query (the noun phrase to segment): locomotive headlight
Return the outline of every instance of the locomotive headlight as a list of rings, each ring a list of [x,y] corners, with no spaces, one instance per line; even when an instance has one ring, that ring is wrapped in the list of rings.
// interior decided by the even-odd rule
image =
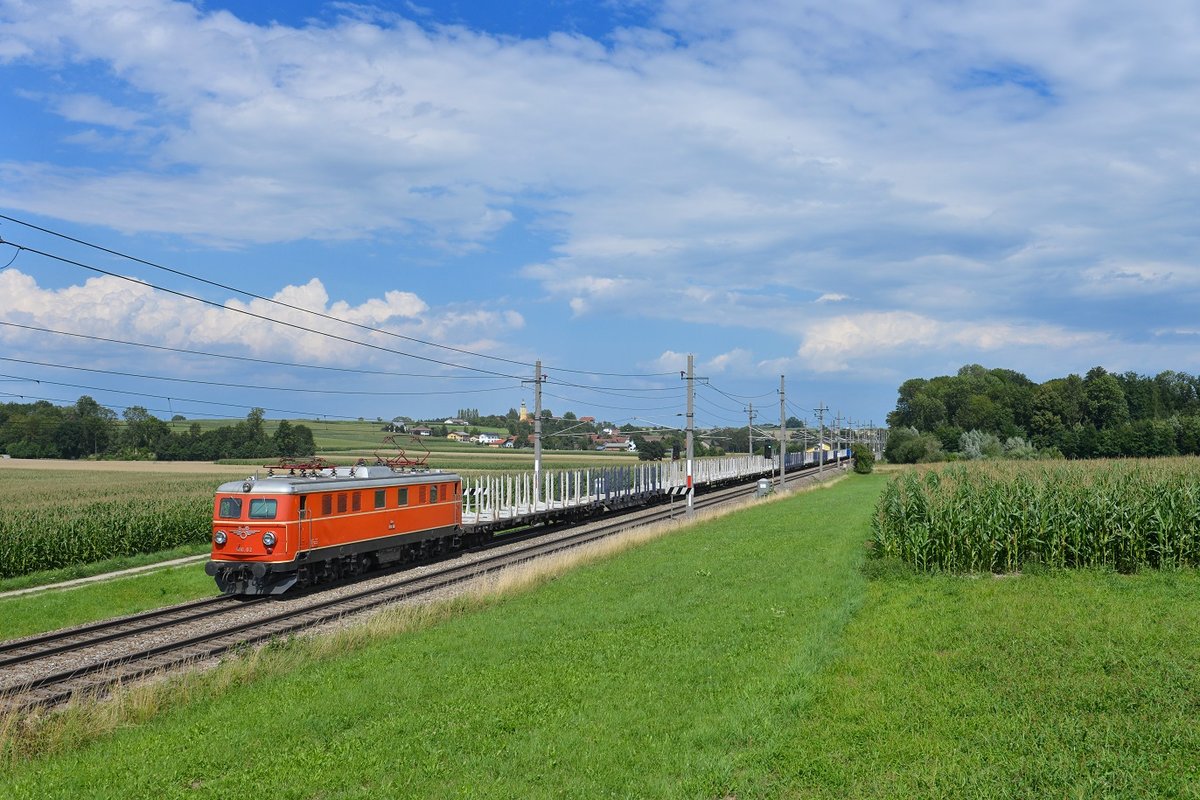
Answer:
[[[276,537],[274,533],[270,531],[268,531],[263,534],[262,540],[265,547],[271,547],[275,545],[276,541]]]
[[[213,535],[214,542],[218,545],[224,545],[227,540],[227,534],[223,531],[219,530]]]

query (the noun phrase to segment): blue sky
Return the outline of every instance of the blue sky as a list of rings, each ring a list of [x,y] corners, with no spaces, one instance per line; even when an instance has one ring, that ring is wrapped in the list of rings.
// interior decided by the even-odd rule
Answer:
[[[821,402],[855,420],[882,422],[905,378],[951,373],[967,362],[1020,370],[1038,381],[1100,365],[1115,371],[1200,370],[1197,323],[1200,100],[1195,67],[1200,15],[1193,3],[1064,2],[720,2],[716,0],[368,3],[125,0],[0,0],[0,215],[0,238],[30,249],[1,248],[0,300],[0,392],[72,400],[85,392],[116,408],[136,404],[189,416],[244,415],[249,406],[332,417],[434,416],[469,407],[501,413],[531,399],[532,362],[545,362],[547,407],[615,420],[678,424],[686,353],[697,358],[699,425],[744,425],[748,404],[777,420],[779,375],[785,375],[789,415],[810,419]],[[206,280],[205,284],[54,236],[60,233]],[[116,340],[73,339],[32,327]],[[317,317],[233,290],[325,314]]]

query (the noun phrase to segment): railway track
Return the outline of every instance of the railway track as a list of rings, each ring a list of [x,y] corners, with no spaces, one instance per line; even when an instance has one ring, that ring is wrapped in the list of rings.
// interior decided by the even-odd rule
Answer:
[[[0,668],[17,679],[7,682],[0,680],[0,702],[8,708],[22,710],[59,705],[80,694],[101,694],[110,686],[176,670],[217,657],[234,650],[285,637],[385,606],[429,595],[494,574],[508,568],[576,548],[654,522],[680,518],[684,511],[677,505],[661,505],[586,525],[585,530],[561,529],[538,536],[519,534],[484,550],[459,555],[457,562],[414,577],[409,569],[384,575],[384,584],[372,579],[368,588],[338,587],[283,600],[265,597],[242,600],[221,596],[0,644]],[[695,496],[694,507],[701,510],[746,497],[747,487],[742,485]],[[228,623],[196,633],[197,625],[230,614]],[[791,481],[814,481],[819,475],[798,475]]]

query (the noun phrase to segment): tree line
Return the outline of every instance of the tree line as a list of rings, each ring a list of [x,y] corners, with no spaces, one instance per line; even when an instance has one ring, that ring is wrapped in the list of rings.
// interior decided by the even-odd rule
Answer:
[[[241,421],[230,425],[206,429],[193,422],[181,431],[149,413],[144,407],[132,406],[120,416],[85,394],[72,406],[58,406],[46,401],[0,404],[0,452],[18,458],[94,458],[130,460],[205,461],[233,458],[267,458],[314,455],[315,447],[312,431],[305,425],[281,421],[270,436],[265,430],[263,409],[255,408]],[[172,422],[185,422],[178,415]]]
[[[959,368],[957,375],[908,379],[899,388],[897,405],[887,418],[891,430],[885,454],[889,461],[907,463],[958,458],[1006,456],[1016,458],[1049,457],[1079,458],[1183,455],[1200,454],[1200,376],[1167,370],[1150,377],[1131,372],[1111,373],[1098,365],[1082,376],[1072,374],[1037,384],[1018,372],[1006,369],[990,369],[974,364]]]

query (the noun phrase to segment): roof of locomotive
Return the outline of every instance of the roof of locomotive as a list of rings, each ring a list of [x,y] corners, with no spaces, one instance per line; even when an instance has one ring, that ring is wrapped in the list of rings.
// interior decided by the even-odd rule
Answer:
[[[298,494],[322,491],[332,491],[400,485],[415,485],[462,480],[456,473],[436,470],[396,470],[386,466],[373,465],[350,467],[333,467],[317,471],[303,471],[299,474],[269,474],[265,476],[250,476],[242,480],[223,483],[217,489],[217,493],[249,493]]]

